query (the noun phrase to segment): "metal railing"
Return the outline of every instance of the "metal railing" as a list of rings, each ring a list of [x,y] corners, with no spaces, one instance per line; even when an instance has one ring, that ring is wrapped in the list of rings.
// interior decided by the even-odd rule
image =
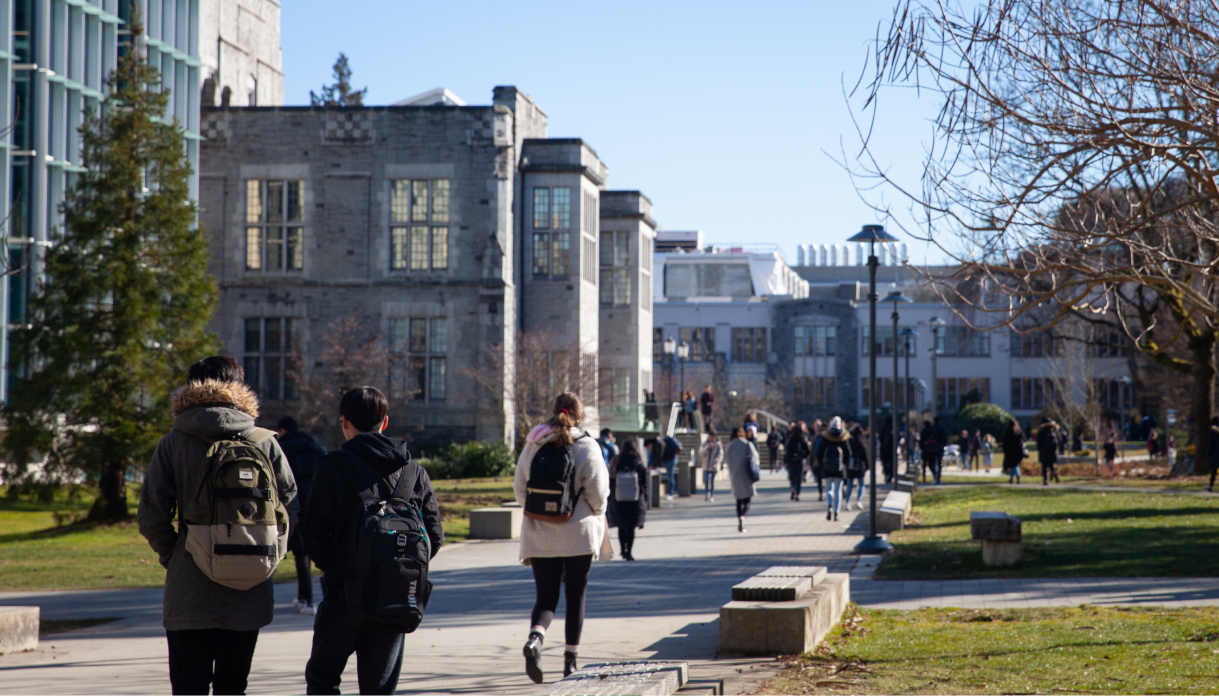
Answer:
[[[767,419],[767,432],[773,430],[776,422],[783,428],[786,429],[790,428],[790,422],[763,409],[750,409],[748,412]]]

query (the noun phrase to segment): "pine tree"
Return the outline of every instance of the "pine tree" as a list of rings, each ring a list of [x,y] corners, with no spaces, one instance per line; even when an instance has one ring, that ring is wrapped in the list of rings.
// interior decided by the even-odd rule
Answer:
[[[333,67],[334,84],[329,86],[322,86],[320,95],[310,91],[312,106],[363,106],[363,99],[367,91],[367,87],[357,91],[352,89],[351,82],[351,70],[349,66],[347,57],[344,53],[340,53]]]
[[[168,406],[170,390],[181,381],[188,364],[216,350],[217,340],[204,329],[214,310],[217,289],[207,270],[208,246],[202,230],[195,227],[196,207],[189,194],[190,169],[179,124],[163,121],[170,91],[161,89],[159,72],[148,64],[138,43],[123,55],[107,82],[108,96],[81,126],[83,171],[71,187],[63,207],[65,226],[45,254],[46,279],[29,300],[33,327],[13,334],[11,367],[17,375],[5,413],[10,429],[4,445],[20,472],[44,455],[49,474],[83,472],[100,490],[89,517],[96,522],[127,518],[126,477],[145,465],[159,439],[173,423]],[[143,32],[133,17],[132,36],[136,42]]]

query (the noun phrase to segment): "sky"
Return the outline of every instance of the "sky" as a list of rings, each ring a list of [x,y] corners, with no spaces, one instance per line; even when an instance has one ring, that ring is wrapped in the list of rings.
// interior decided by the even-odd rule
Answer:
[[[867,124],[861,98],[845,96],[869,61],[879,26],[882,34],[894,12],[891,2],[628,2],[419,2],[400,0],[350,0],[339,13],[333,0],[289,0],[282,5],[281,25],[286,105],[309,104],[309,92],[332,82],[331,69],[339,51],[348,54],[355,86],[368,88],[365,104],[385,105],[437,87],[447,87],[471,105],[488,105],[495,85],[514,85],[532,96],[548,114],[549,137],[582,137],[609,167],[609,189],[640,189],[653,203],[653,216],[665,230],[702,230],[708,243],[775,243],[793,265],[798,244],[839,244],[866,224],[880,223],[901,237],[899,228],[868,205],[894,201],[895,215],[908,221],[907,206],[890,192],[851,178],[841,161],[856,167],[860,144],[852,116]],[[908,88],[888,90],[876,122],[873,152],[891,176],[916,187],[936,105]],[[937,262],[941,252],[909,239],[912,262]]]

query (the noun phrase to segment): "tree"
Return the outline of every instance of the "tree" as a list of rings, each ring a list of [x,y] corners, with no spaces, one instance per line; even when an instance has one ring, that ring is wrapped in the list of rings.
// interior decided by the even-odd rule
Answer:
[[[1004,429],[1013,417],[997,405],[988,403],[972,403],[960,409],[957,416],[957,425],[962,429],[972,432],[976,430],[985,435],[989,434],[997,438],[1001,437]]]
[[[347,57],[344,53],[340,53],[333,67],[334,84],[322,87],[320,93],[310,92],[312,106],[340,107],[357,106],[363,106],[363,99],[367,92],[367,88],[353,90],[351,84],[351,71]]]
[[[215,281],[207,274],[208,246],[202,230],[193,226],[197,212],[188,188],[190,169],[180,125],[162,121],[170,92],[162,88],[159,72],[145,61],[143,48],[135,43],[107,79],[108,95],[98,110],[87,113],[81,129],[83,171],[68,193],[63,208],[65,226],[45,255],[46,278],[30,299],[31,327],[14,331],[10,368],[16,375],[5,414],[10,429],[4,445],[20,474],[39,456],[45,456],[48,471],[80,470],[98,484],[100,494],[88,518],[107,522],[127,518],[126,481],[129,474],[148,460],[159,438],[172,424],[167,398],[190,364],[219,348],[215,337],[204,330],[216,303]],[[131,36],[137,42],[143,32],[134,18]]]
[[[311,369],[303,370],[299,358],[294,358],[288,376],[298,387],[301,399],[301,407],[298,418],[305,430],[322,431],[328,441],[337,447],[343,440],[337,421],[339,403],[344,393],[353,388],[366,385],[383,390],[392,401],[395,394],[386,387],[390,370],[390,360],[383,333],[367,331],[364,327],[368,322],[362,322],[353,317],[344,317],[331,322],[322,338],[322,350]],[[394,409],[396,419],[404,412]],[[407,393],[400,398],[409,399],[411,395]]]

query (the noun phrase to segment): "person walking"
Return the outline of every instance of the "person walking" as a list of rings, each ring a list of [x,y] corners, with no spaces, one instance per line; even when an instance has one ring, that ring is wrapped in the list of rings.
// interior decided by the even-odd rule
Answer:
[[[610,528],[617,527],[621,554],[625,561],[635,561],[633,553],[636,530],[644,528],[648,506],[648,471],[642,460],[634,438],[623,443],[615,464],[611,466],[609,480],[609,503],[607,507],[607,520]]]
[[[709,431],[705,442],[700,446],[699,455],[703,468],[705,495],[705,502],[714,502],[714,493],[715,481],[723,461],[724,450],[718,439],[717,434],[713,431]]]
[[[700,408],[703,419],[703,427],[706,432],[711,432],[714,430],[713,425],[713,416],[715,399],[712,390],[712,385],[708,384],[699,399]]]
[[[210,356],[190,366],[186,383],[169,398],[174,427],[156,446],[141,489],[137,515],[138,528],[166,569],[163,620],[167,641],[170,684],[173,694],[244,694],[260,629],[273,621],[275,599],[271,575],[286,551],[286,536],[297,523],[299,506],[296,480],[273,432],[255,427],[260,405],[256,394],[245,385],[242,365],[230,356]],[[247,519],[268,513],[276,520],[281,510],[286,514],[287,530],[280,529],[281,539],[272,541],[276,553],[266,561],[267,579],[241,590],[212,578],[210,562],[192,546],[195,528],[209,534],[208,525],[194,525],[188,535],[185,519],[191,518],[210,464],[209,449],[223,441],[250,445],[259,450],[272,475],[260,489],[267,497],[242,503],[257,509]]]
[[[746,522],[751,500],[755,493],[753,471],[760,467],[759,455],[754,444],[746,438],[745,428],[739,427],[732,430],[732,441],[727,445],[726,459],[734,496],[736,500],[736,514],[738,518],[738,532],[747,533]]]
[[[298,486],[298,499],[301,503],[299,516],[302,521],[307,518],[306,504],[309,498],[312,483],[318,464],[326,453],[310,435],[300,430],[297,421],[290,416],[284,416],[278,423],[278,442],[287,459]],[[316,615],[316,610],[313,601],[311,563],[301,541],[300,525],[290,532],[288,550],[293,553],[298,583],[298,597],[293,603],[299,614]]]
[[[1207,465],[1210,473],[1209,482],[1205,489],[1208,492],[1213,492],[1217,472],[1219,472],[1219,415],[1212,418],[1210,430],[1208,437]]]
[[[678,492],[677,469],[679,455],[683,448],[679,440],[671,436],[665,436],[659,440],[660,458],[666,474],[666,491],[665,500],[672,500]]]
[[[1036,441],[1038,448],[1038,458],[1042,468],[1043,485],[1047,485],[1051,477],[1056,483],[1060,482],[1056,471],[1058,440],[1057,433],[1058,425],[1048,417],[1044,417],[1037,431]]]
[[[619,454],[620,451],[613,434],[609,428],[602,428],[600,432],[600,436],[597,440],[599,446],[600,446],[603,458],[607,466],[612,467],[614,460]]]
[[[855,423],[850,430],[850,436],[848,443],[851,453],[851,457],[845,468],[845,480],[843,502],[847,510],[855,509],[863,510],[862,499],[865,489],[865,475],[867,471],[867,454],[864,442],[864,431],[861,425]],[[853,508],[851,502],[851,495],[853,488],[857,491],[857,499]],[[885,451],[885,439],[882,434],[882,458]],[[888,443],[892,443],[892,435],[888,434]]]
[[[585,416],[583,404],[577,394],[565,392],[556,397],[552,418],[529,433],[517,464],[514,482],[516,502],[528,511],[531,507],[531,474],[535,458],[542,452],[548,461],[570,458],[574,464],[567,490],[576,492],[570,515],[544,519],[527,514],[522,524],[520,543],[521,563],[533,569],[537,599],[532,612],[530,631],[524,649],[527,675],[536,683],[542,683],[541,651],[546,633],[554,617],[562,587],[566,590],[564,677],[577,670],[577,659],[584,618],[586,589],[593,559],[608,560],[612,557],[605,514],[609,491],[608,473],[595,442],[579,427]]]
[[[769,468],[771,473],[775,473],[778,469],[778,454],[780,445],[782,441],[782,437],[777,426],[771,428],[771,430],[767,437],[766,441],[769,457]]]
[[[821,474],[826,486],[825,498],[827,505],[827,520],[836,520],[841,507],[844,478],[851,459],[851,452],[848,443],[850,435],[840,417],[835,416],[830,422],[815,454],[821,463]]]
[[[1004,458],[1004,466],[1009,475],[1009,484],[1020,482],[1020,466],[1025,456],[1025,449],[1023,432],[1015,418],[1009,420],[1001,435],[1001,442]]]
[[[1160,443],[1158,433],[1154,430],[1150,430],[1147,437],[1146,446],[1148,453],[1149,462],[1153,462],[1155,458],[1159,453],[1160,449]]]
[[[1106,468],[1110,475],[1116,474],[1116,468],[1115,463],[1117,452],[1115,436],[1111,432],[1106,438],[1103,449]],[[1208,453],[1208,461],[1209,459],[1209,451]],[[1210,438],[1213,440],[1216,438]]]
[[[819,419],[815,419],[810,430],[810,455],[807,461],[807,468],[811,470],[818,488],[818,501],[823,500],[823,485],[820,460],[816,455],[820,442],[824,437],[825,428],[823,422]],[[801,475],[801,481],[806,481],[806,474],[802,470]]]
[[[746,439],[747,439],[756,444],[759,427],[755,413],[751,412],[746,414],[743,425],[746,432]]]
[[[315,620],[312,647],[305,673],[307,694],[338,694],[342,675],[352,653],[357,656],[357,680],[360,693],[391,694],[397,689],[404,653],[404,632],[387,628],[365,629],[352,620],[367,608],[350,606],[353,588],[347,585],[363,581],[350,576],[361,561],[362,550],[355,529],[367,501],[406,501],[399,514],[417,513],[429,542],[430,558],[434,558],[445,541],[438,501],[426,470],[412,460],[405,441],[383,435],[389,421],[389,402],[381,391],[369,385],[348,390],[339,402],[340,425],[345,441],[341,448],[327,454],[318,467],[308,508],[309,518],[303,528],[303,545],[323,573],[324,595]],[[414,595],[400,597],[398,602],[417,601]],[[399,544],[407,539],[400,535]]]
[[[993,435],[988,433],[980,438],[983,465],[987,474],[989,474],[991,470],[993,462],[993,455],[996,444],[996,440]]]
[[[685,393],[683,400],[683,410],[685,414],[687,422],[687,428],[692,431],[696,430],[696,421],[695,414],[698,408],[698,402],[693,391],[689,391]]]
[[[931,425],[931,421],[924,421],[923,426],[920,431],[919,436],[919,446],[922,466],[921,477],[923,483],[926,483],[927,475],[928,471],[932,469],[934,456],[932,447],[933,445],[933,438]]]
[[[933,483],[937,485],[941,483],[944,453],[948,443],[948,438],[947,433],[941,422],[941,416],[936,416],[931,427],[932,451],[932,467],[934,478]]]
[[[892,421],[887,419],[881,430],[879,441],[880,457],[886,484],[891,482],[895,466],[896,444],[893,440]],[[846,486],[849,500],[850,480],[848,476]],[[850,430],[854,432],[857,425]]]
[[[790,487],[790,500],[799,502],[805,467],[810,453],[810,449],[806,424],[802,421],[798,421],[790,428],[785,448],[785,461]]]
[[[981,434],[979,430],[975,430],[967,439],[969,454],[969,469],[975,471],[981,468],[980,464],[983,447]]]

